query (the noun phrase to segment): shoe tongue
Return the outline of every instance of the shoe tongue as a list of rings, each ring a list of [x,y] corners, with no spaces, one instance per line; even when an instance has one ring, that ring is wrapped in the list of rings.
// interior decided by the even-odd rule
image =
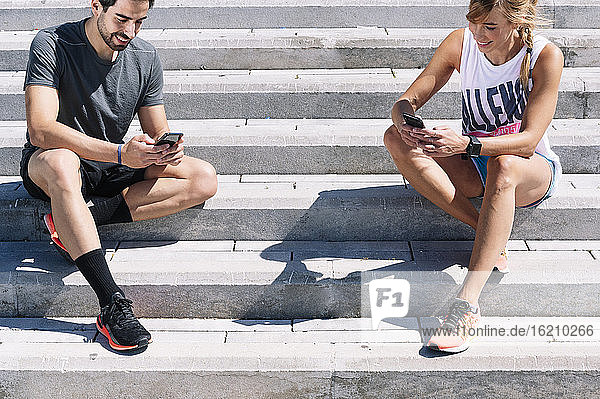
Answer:
[[[454,302],[453,302],[449,311],[443,322],[443,325],[448,326],[455,328],[468,310],[471,310],[471,306],[469,302],[459,298],[456,298]]]
[[[112,295],[111,299],[114,301],[118,299],[125,299],[125,298],[120,292],[116,292]]]
[[[123,313],[131,313],[131,301],[127,299],[119,292],[113,294],[112,299],[112,303],[118,307]]]

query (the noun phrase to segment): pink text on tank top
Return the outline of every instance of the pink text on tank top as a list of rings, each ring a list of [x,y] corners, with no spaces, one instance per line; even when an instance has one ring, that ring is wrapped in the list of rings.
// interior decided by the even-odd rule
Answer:
[[[485,132],[477,131],[471,132],[468,134],[478,137],[493,137],[505,135],[510,134],[515,134],[520,132],[521,122],[517,122],[512,124],[503,126],[498,128],[492,132]]]

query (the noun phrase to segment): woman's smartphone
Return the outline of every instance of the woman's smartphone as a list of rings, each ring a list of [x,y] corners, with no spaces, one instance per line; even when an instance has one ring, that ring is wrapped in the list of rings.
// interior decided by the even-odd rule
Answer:
[[[425,129],[425,126],[420,116],[416,115],[412,115],[405,112],[402,113],[405,122],[409,125],[416,128]]]
[[[157,141],[155,145],[159,145],[168,144],[171,146],[175,145],[183,135],[183,133],[166,132]]]

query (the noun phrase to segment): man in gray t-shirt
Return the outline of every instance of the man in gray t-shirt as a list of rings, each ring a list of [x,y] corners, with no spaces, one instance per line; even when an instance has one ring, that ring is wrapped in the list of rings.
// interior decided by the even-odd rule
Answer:
[[[172,144],[157,144],[157,139],[169,131],[162,94],[163,81],[161,63],[154,47],[136,36],[154,0],[92,0],[91,18],[39,31],[32,43],[25,81],[27,124],[27,139],[21,161],[21,174],[25,188],[33,197],[50,201],[52,212],[43,217],[56,248],[68,259],[72,259],[97,294],[101,310],[96,322],[97,328],[108,340],[111,347],[117,350],[141,349],[151,342],[151,336],[132,314],[131,302],[114,282],[101,249],[97,231],[97,225],[142,220],[165,216],[202,203],[215,194],[217,186],[215,169],[209,163],[183,155],[183,138]],[[144,134],[137,135],[125,143],[123,139],[136,112]],[[107,198],[88,208],[85,202],[93,195]]]

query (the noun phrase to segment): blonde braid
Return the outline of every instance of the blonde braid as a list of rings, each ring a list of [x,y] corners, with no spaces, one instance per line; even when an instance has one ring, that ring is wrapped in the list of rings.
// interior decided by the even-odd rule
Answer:
[[[532,54],[533,48],[533,35],[532,28],[528,26],[522,26],[518,31],[520,37],[524,43],[527,48],[526,53],[521,66],[520,76],[520,80],[523,88],[526,93],[528,93]]]

